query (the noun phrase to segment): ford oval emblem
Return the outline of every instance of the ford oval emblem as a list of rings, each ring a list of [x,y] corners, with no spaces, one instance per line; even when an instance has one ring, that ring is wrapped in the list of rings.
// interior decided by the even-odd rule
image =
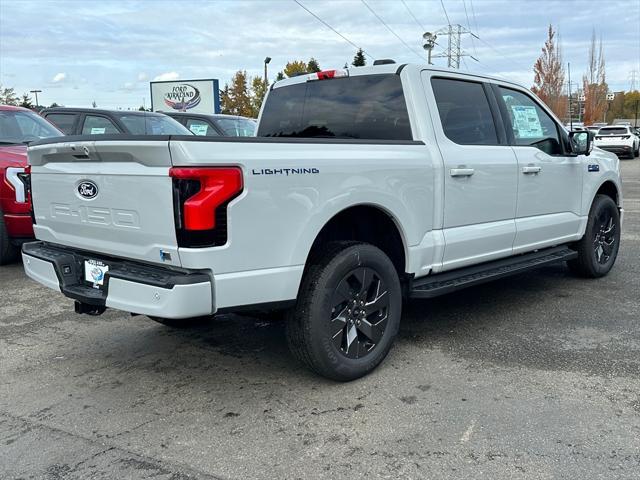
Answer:
[[[96,197],[98,193],[98,187],[94,182],[90,181],[83,181],[78,185],[77,190],[80,196],[86,199],[92,199]]]

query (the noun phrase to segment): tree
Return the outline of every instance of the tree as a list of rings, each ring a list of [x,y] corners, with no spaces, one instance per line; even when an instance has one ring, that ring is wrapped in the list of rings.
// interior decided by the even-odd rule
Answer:
[[[251,89],[250,98],[252,113],[250,116],[253,118],[257,118],[259,114],[265,96],[268,89],[268,85],[261,76],[257,76],[252,78],[251,85]]]
[[[97,108],[97,104],[95,100],[93,101],[92,102],[92,106],[93,108]]]
[[[287,63],[284,69],[284,73],[288,78],[295,76],[296,74],[307,73],[307,65],[304,61],[295,60]]]
[[[556,38],[556,32],[550,23],[548,30],[548,35],[543,48],[541,56],[537,59],[534,65],[534,86],[532,86],[532,90],[559,118],[563,118],[566,114],[567,104],[567,98],[564,92],[565,80],[565,74],[563,66],[561,51]]]
[[[0,84],[0,104],[6,105],[17,106],[19,102],[19,100],[15,92],[14,88],[5,87],[3,88]]]
[[[595,122],[602,121],[607,105],[606,96],[608,89],[605,72],[605,63],[601,38],[596,48],[596,35],[594,29],[589,51],[588,64],[588,69],[583,78],[583,88],[585,99],[584,105],[585,113],[584,111],[583,121],[585,125],[589,125]]]
[[[34,107],[31,97],[26,93],[24,93],[21,97],[20,104],[18,105],[24,108],[33,109]]]
[[[47,108],[52,108],[59,107],[62,105],[60,105],[55,102],[54,102]]]
[[[276,77],[276,81],[279,81],[285,79],[285,76],[283,72],[281,71],[279,71]]]
[[[238,70],[231,81],[231,85],[227,84],[221,94],[221,104],[222,113],[251,117],[253,112],[250,96],[247,83],[247,76],[246,71]]]
[[[321,71],[321,69],[318,62],[315,58],[311,57],[307,64],[307,72],[312,73]]]
[[[355,55],[352,64],[355,67],[366,66],[366,59],[363,51],[360,47]]]

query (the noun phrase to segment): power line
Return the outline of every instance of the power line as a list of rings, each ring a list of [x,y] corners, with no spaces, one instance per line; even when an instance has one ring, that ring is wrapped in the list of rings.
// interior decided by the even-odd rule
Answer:
[[[473,0],[470,0],[470,5],[474,22],[476,35],[477,33],[479,36],[479,32],[477,20],[475,13],[475,11],[473,5]]]
[[[349,39],[338,31],[328,23],[321,18],[302,4],[297,0],[292,0],[297,4],[315,18],[320,22],[342,38],[343,39],[356,48],[360,50],[366,55],[372,59],[376,58],[370,54],[361,47],[356,44]]]
[[[420,27],[423,32],[427,30],[426,29],[414,14],[409,7],[405,1],[406,0],[401,0],[406,9],[413,18],[418,26]]]
[[[451,25],[451,23],[447,12],[444,4],[443,0],[440,0],[441,5],[445,15],[447,22],[448,25]]]
[[[468,14],[465,0],[463,0],[463,4],[467,23],[467,27],[471,32],[471,27]],[[474,53],[477,58],[477,51],[473,35],[472,35],[471,39],[473,48],[474,49]]]
[[[383,19],[367,4],[365,0],[361,0],[362,4],[386,27],[391,33],[407,47],[410,51],[416,55],[422,60],[426,59],[417,52],[402,39]]]

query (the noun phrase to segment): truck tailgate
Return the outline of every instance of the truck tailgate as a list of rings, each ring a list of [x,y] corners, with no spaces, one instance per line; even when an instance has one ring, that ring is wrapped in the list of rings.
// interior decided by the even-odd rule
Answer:
[[[29,148],[29,156],[36,237],[41,240],[57,243],[107,255],[119,256],[168,265],[180,266],[175,229],[172,182],[169,173],[171,162],[168,140],[138,140],[84,141],[37,145]]]

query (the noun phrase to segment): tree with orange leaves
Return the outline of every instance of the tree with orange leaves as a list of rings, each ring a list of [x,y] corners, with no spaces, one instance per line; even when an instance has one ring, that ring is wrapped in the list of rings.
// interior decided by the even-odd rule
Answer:
[[[567,105],[567,98],[564,91],[565,81],[565,73],[563,65],[561,50],[557,38],[557,33],[550,23],[548,30],[548,36],[543,48],[541,55],[534,64],[534,85],[531,90],[561,119],[566,115]]]

